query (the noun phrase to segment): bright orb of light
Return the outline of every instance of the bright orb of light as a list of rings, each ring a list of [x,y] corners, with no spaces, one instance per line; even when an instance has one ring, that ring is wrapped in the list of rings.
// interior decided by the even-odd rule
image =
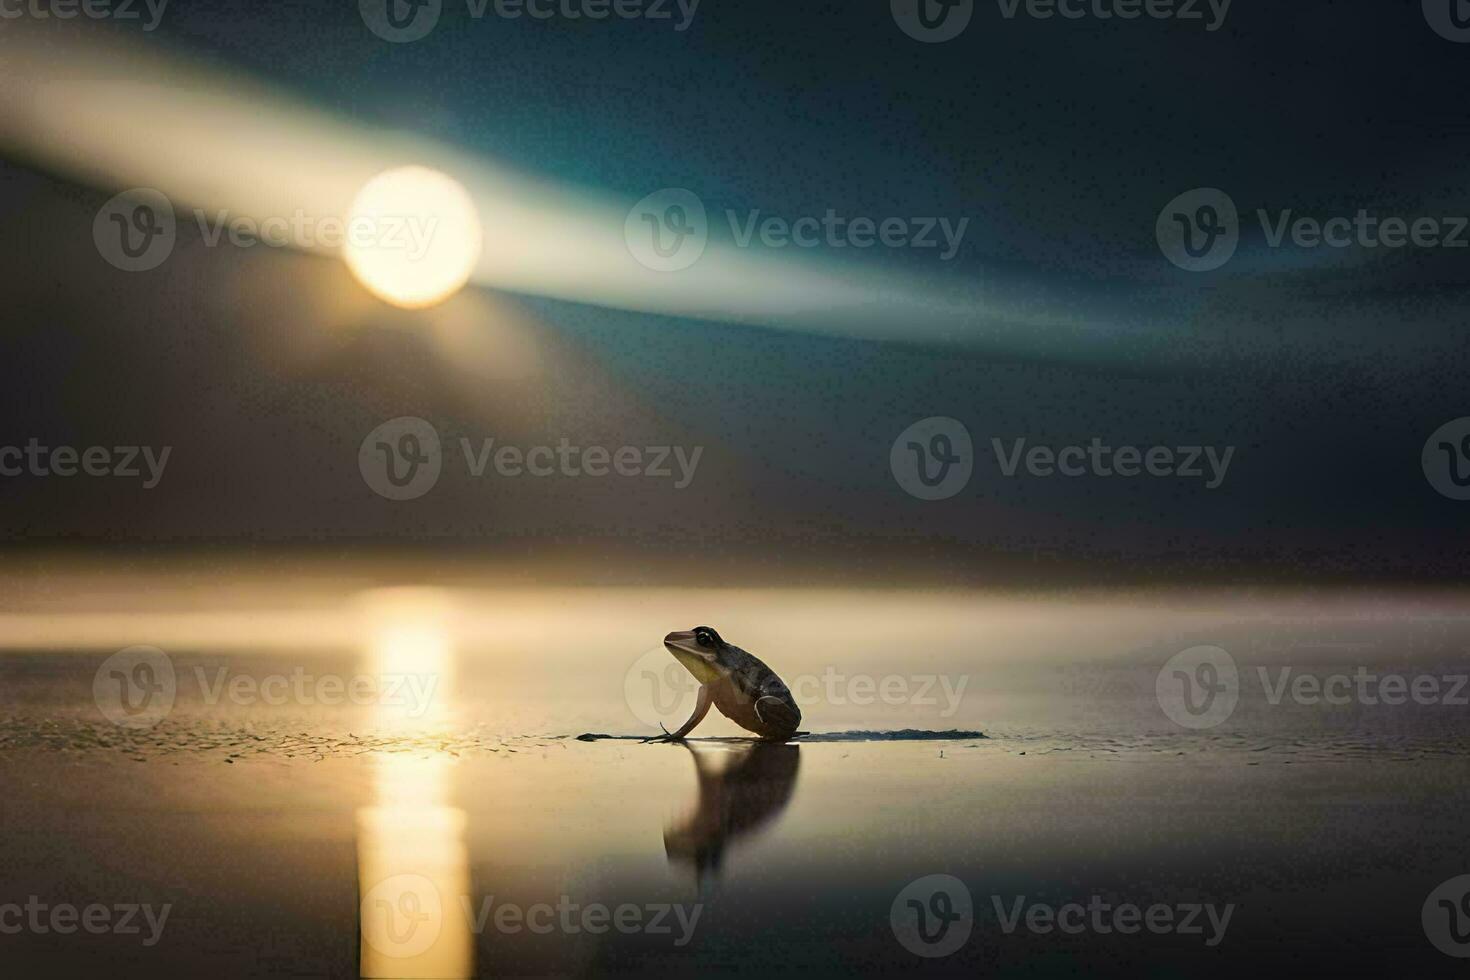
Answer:
[[[482,231],[475,205],[464,187],[446,174],[423,166],[407,166],[386,171],[371,179],[357,194],[348,213],[344,258],[350,270],[369,291],[388,302],[407,309],[433,306],[454,294],[467,282],[481,257]]]

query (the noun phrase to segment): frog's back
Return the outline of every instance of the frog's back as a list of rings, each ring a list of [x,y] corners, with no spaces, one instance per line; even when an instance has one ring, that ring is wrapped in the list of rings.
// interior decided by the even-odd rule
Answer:
[[[738,647],[729,646],[727,653],[730,669],[729,676],[712,691],[714,705],[724,714],[742,727],[764,738],[783,740],[792,737],[800,726],[801,713],[787,685],[760,659]]]

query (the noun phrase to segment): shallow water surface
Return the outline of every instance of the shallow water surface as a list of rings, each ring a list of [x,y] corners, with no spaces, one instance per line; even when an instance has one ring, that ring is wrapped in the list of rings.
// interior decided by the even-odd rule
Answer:
[[[1469,870],[1463,842],[1470,783],[1464,708],[1451,703],[1329,704],[1270,696],[1281,672],[1457,677],[1465,627],[1455,603],[1195,603],[938,596],[808,596],[802,615],[782,596],[669,592],[629,610],[625,597],[592,591],[514,597],[396,591],[292,614],[317,625],[312,644],[262,643],[272,614],[231,612],[211,644],[207,609],[20,610],[7,619],[26,647],[0,655],[3,904],[41,918],[0,939],[8,961],[49,975],[85,971],[138,975],[459,976],[922,973],[1036,975],[1238,974],[1242,969],[1445,975],[1460,965],[1431,942],[1434,889]],[[647,655],[681,604],[723,624],[787,677],[813,677],[802,726],[815,734],[786,745],[752,743],[721,718],[686,744],[640,744],[663,717],[676,724],[685,694]],[[1177,651],[1209,641],[1240,662],[1239,702],[1225,721],[1195,730],[1172,722],[1158,699],[1160,669]],[[169,911],[134,932],[54,929],[48,908],[101,904]],[[119,630],[111,648],[70,634],[150,625],[169,648],[147,671],[110,658],[149,630]],[[132,683],[160,685],[171,676],[168,710],[129,716],[117,697]],[[411,675],[434,682],[334,700],[334,682]],[[834,625],[781,644],[778,628],[810,618]],[[886,677],[903,678],[908,701],[883,701]],[[1005,648],[986,632],[1025,639]]]

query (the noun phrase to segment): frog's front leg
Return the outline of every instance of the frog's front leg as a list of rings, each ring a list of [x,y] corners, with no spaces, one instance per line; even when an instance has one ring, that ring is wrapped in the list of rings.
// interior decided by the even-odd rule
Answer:
[[[665,735],[644,740],[646,742],[657,742],[682,741],[706,716],[712,703],[712,692],[709,684],[701,684],[698,689],[696,705],[689,719],[675,732],[670,733],[665,730]]]

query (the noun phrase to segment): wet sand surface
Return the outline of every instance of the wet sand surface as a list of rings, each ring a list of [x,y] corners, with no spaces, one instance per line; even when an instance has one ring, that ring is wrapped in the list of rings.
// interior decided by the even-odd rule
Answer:
[[[1358,976],[1412,963],[1427,976],[1447,967],[1422,936],[1419,905],[1436,883],[1461,872],[1470,766],[1465,758],[1320,758],[1312,750],[1217,746],[1176,756],[1165,747],[1011,743],[1003,739],[940,748],[924,743],[843,743],[785,747],[796,764],[757,775],[784,804],[746,834],[706,821],[700,861],[670,846],[670,832],[698,813],[701,792],[692,754],[739,757],[753,748],[724,744],[625,746],[530,739],[469,747],[441,768],[442,750],[415,743],[390,754],[234,752],[235,746],[131,756],[127,748],[9,749],[0,758],[6,788],[3,869],[9,895],[172,905],[162,937],[35,935],[6,938],[13,960],[50,974],[127,970],[128,975],[356,975],[362,966],[359,901],[375,884],[361,879],[363,858],[376,853],[395,874],[430,873],[451,920],[484,903],[703,904],[693,937],[583,932],[542,936],[512,927],[472,934],[460,962],[482,976],[615,973],[685,974],[714,968],[782,974],[930,970],[951,975],[996,968],[1024,975],[1158,968],[1211,976],[1247,964],[1276,971],[1320,963]],[[1225,941],[1210,949],[1202,937],[1005,935],[993,900],[1085,901],[1096,893],[1117,903],[1210,902],[1237,906]],[[894,895],[915,878],[940,872],[961,878],[975,895],[976,932],[965,949],[940,962],[917,961],[895,942],[888,919]],[[362,817],[394,764],[397,778],[443,777],[450,792],[441,802],[420,795],[382,835],[367,834]],[[464,860],[458,876],[443,873],[433,832],[452,837]],[[469,884],[463,897],[444,887],[445,877]]]
[[[1272,704],[1248,689],[1228,723],[1196,732],[1168,723],[1154,697],[1160,662],[1151,646],[1138,657],[977,666],[963,704],[804,707],[812,737],[786,745],[755,744],[720,724],[684,745],[638,743],[657,728],[622,683],[640,650],[577,673],[558,652],[486,670],[493,657],[460,652],[433,709],[404,716],[377,703],[337,705],[205,697],[221,677],[255,683],[305,667],[314,678],[363,670],[361,651],[170,653],[177,688],[167,714],[135,726],[105,717],[96,687],[113,650],[57,649],[0,653],[5,709],[0,718],[0,904],[133,906],[168,916],[158,927],[136,911],[136,931],[63,932],[45,917],[0,941],[14,975],[244,976],[937,975],[1239,975],[1243,970],[1446,976],[1463,966],[1425,939],[1425,900],[1442,882],[1470,872],[1464,838],[1470,806],[1470,745],[1463,707]],[[900,937],[906,888],[937,874],[962,881],[970,899],[967,941],[944,957],[917,956]],[[1353,656],[1376,667],[1451,675],[1461,627],[1433,629],[1438,644],[1399,657],[1394,637],[1424,648],[1421,628],[1407,618],[1399,631],[1378,622],[1378,645]],[[1074,932],[1028,913],[1071,905],[1196,911],[1189,928],[1126,930],[1112,912]],[[1355,659],[1297,645],[1294,658],[1267,660],[1264,640],[1249,649],[1257,662],[1349,667]],[[380,675],[398,652],[433,660],[422,636],[401,634],[376,655]],[[822,661],[794,653],[777,659],[787,671],[817,674]],[[584,732],[628,737],[582,741]]]

